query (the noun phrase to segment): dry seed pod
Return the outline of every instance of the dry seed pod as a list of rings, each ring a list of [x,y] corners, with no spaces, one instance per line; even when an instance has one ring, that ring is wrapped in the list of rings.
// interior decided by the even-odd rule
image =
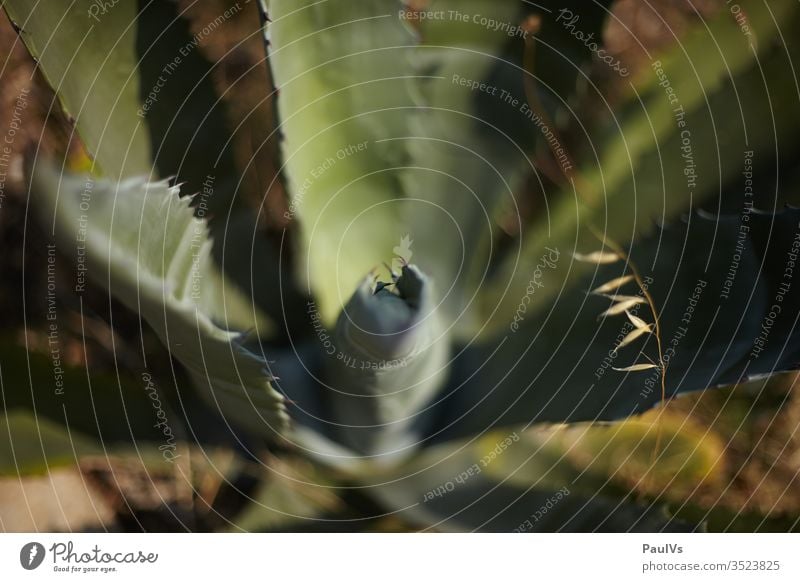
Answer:
[[[603,294],[602,296],[607,298],[615,302],[625,302],[633,300],[640,304],[644,304],[648,302],[642,296],[631,295],[609,294]]]
[[[623,372],[632,372],[643,371],[658,368],[658,366],[654,364],[635,364],[630,366],[619,368],[613,367],[612,369],[616,371]]]
[[[652,325],[647,323],[642,319],[632,314],[628,311],[625,312],[631,322],[636,328],[638,330],[644,330],[651,331]]]
[[[603,294],[618,290],[619,288],[635,279],[634,275],[626,275],[611,280],[591,291],[592,294]]]
[[[651,331],[648,326],[645,328],[638,328],[629,333],[619,344],[617,347],[617,349],[624,347],[628,345],[643,335],[650,333]]]
[[[610,264],[618,261],[621,257],[617,254],[612,252],[596,251],[588,254],[574,253],[572,254],[576,261],[597,264]]]
[[[646,303],[642,298],[630,298],[615,304],[605,311],[600,314],[599,318],[617,315],[627,312],[631,308],[643,303]]]

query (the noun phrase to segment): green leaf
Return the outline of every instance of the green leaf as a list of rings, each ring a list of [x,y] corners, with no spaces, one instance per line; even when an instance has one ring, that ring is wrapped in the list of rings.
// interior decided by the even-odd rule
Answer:
[[[631,82],[626,101],[608,112],[608,120],[588,135],[574,183],[554,197],[546,214],[525,228],[519,256],[515,253],[501,265],[481,298],[484,313],[493,315],[492,331],[501,332],[502,322],[512,318],[532,272],[546,245],[567,252],[588,252],[604,246],[596,236],[623,246],[634,246],[638,238],[652,233],[656,223],[666,223],[706,204],[739,211],[740,197],[720,195],[738,187],[748,150],[754,152],[754,166],[769,172],[777,150],[795,138],[800,121],[792,112],[799,106],[794,80],[785,72],[800,48],[792,31],[800,30],[800,10],[792,0],[778,0],[766,11],[759,2],[742,3],[759,46],[753,47],[728,10],[722,10],[710,21],[696,24],[679,42],[661,54],[652,54],[652,64]],[[588,267],[574,264],[574,268],[562,269],[532,302],[532,309],[542,309],[566,286],[574,285]],[[759,208],[776,211],[776,194],[764,191],[755,202]],[[666,90],[673,90],[678,100],[672,101]]]
[[[530,532],[621,532],[688,531],[692,528],[684,523],[670,518],[657,507],[637,504],[627,500],[605,496],[573,484],[553,486],[560,480],[551,474],[538,482],[537,486],[509,479],[495,480],[496,475],[490,472],[490,466],[518,446],[526,447],[515,433],[498,436],[494,433],[492,446],[486,452],[479,446],[463,444],[433,448],[395,472],[372,481],[365,491],[376,498],[399,517],[416,524],[422,529],[435,531]]]
[[[57,94],[66,112],[75,119],[80,133],[103,174],[117,180],[123,177],[150,173],[152,169],[151,154],[146,126],[137,114],[140,104],[139,96],[140,86],[136,45],[137,27],[137,3],[121,1],[100,15],[97,9],[100,5],[92,0],[77,0],[61,7],[22,0],[7,0],[2,4],[9,16],[22,29],[21,36],[31,53],[38,59],[40,68]]]
[[[183,438],[178,418],[168,410],[166,398],[157,386],[123,376],[113,377],[101,374],[92,374],[83,369],[68,365],[63,358],[63,344],[47,343],[51,353],[43,355],[6,342],[0,342],[0,402],[5,418],[0,430],[0,473],[13,475],[39,473],[60,465],[74,464],[84,455],[133,455],[155,464],[169,462],[168,458],[180,456],[180,442]],[[168,422],[160,426],[159,410],[163,410]]]
[[[279,92],[279,108],[286,172],[293,199],[291,213],[301,218],[305,279],[316,294],[324,321],[331,323],[366,272],[391,259],[394,250],[406,238],[416,241],[411,248],[415,262],[434,279],[436,292],[450,318],[457,318],[470,306],[484,269],[474,266],[488,263],[498,213],[506,206],[513,206],[512,188],[530,162],[511,138],[495,128],[493,122],[507,107],[499,98],[485,103],[479,87],[500,68],[511,68],[515,87],[522,74],[518,66],[506,64],[504,48],[511,38],[506,28],[495,28],[486,22],[519,29],[521,14],[519,2],[481,0],[436,2],[431,9],[445,17],[417,26],[405,6],[389,0],[366,3],[269,1],[270,60]]]
[[[478,440],[478,449],[484,458],[493,458],[486,468],[486,474],[500,483],[507,480],[520,486],[549,486],[555,488],[567,486],[586,495],[606,489],[603,493],[606,497],[616,494],[621,500],[629,492],[645,493],[661,502],[681,500],[702,484],[719,482],[724,461],[725,441],[680,415],[659,411],[651,411],[642,416],[608,424],[577,423],[572,425],[537,428],[522,432],[519,446],[510,446],[499,455],[491,457],[499,433],[492,433]]]
[[[691,410],[691,405],[680,411],[668,407],[628,420],[607,424],[582,424],[536,428],[521,433],[519,442],[493,457],[489,457],[502,435],[491,433],[477,441],[478,454],[493,460],[484,468],[487,478],[521,487],[568,487],[571,492],[590,497],[596,494],[605,499],[623,502],[632,494],[642,503],[653,503],[666,507],[677,519],[702,525],[704,531],[717,532],[796,531],[796,517],[776,511],[767,514],[752,509],[742,510],[739,502],[718,498],[718,493],[738,470],[729,454],[731,443],[725,431],[710,430]],[[733,420],[731,430],[738,433],[747,432],[747,416],[753,409],[749,402],[744,417]],[[725,413],[712,407],[709,416]],[[731,396],[723,396],[727,405]]]
[[[335,491],[335,484],[315,467],[305,460],[290,458],[288,459],[272,459],[268,468],[264,473],[262,482],[251,501],[233,521],[229,530],[237,532],[295,531],[299,528],[325,520],[326,516],[341,510],[342,502]]]
[[[521,303],[516,331],[510,324],[505,334],[491,342],[469,348],[454,363],[450,385],[436,405],[440,417],[429,433],[433,441],[466,437],[494,427],[526,425],[533,423],[615,420],[643,412],[662,401],[687,392],[732,384],[795,369],[800,365],[800,351],[796,322],[800,312],[800,287],[787,284],[785,269],[799,248],[800,210],[788,209],[775,215],[751,211],[740,217],[712,217],[696,213],[684,224],[667,227],[630,249],[630,259],[640,271],[659,316],[662,353],[667,367],[663,385],[661,367],[640,371],[616,371],[634,364],[661,361],[654,332],[623,348],[619,345],[636,326],[624,316],[598,319],[609,299],[588,294],[588,290],[631,271],[627,262],[601,266],[572,289],[565,290],[549,312],[526,311]],[[641,304],[633,314],[653,324],[649,307]]]
[[[63,427],[44,419],[36,418],[25,412],[18,411],[4,414],[0,421],[0,475],[20,475],[44,473],[55,467],[73,464],[83,455],[102,453],[101,445],[88,439],[66,433]]]
[[[79,0],[63,6],[48,6],[15,0],[9,0],[3,4],[9,15],[21,28],[21,37],[69,115],[75,119],[79,134],[98,166],[93,172],[115,180],[134,175],[177,176],[194,191],[199,190],[209,174],[215,179],[215,189],[229,195],[235,189],[238,177],[234,167],[223,105],[212,85],[212,66],[201,54],[198,45],[207,33],[238,14],[240,8],[232,7],[207,24],[198,35],[191,35],[177,4],[169,2],[127,1],[108,6],[89,0]]]
[[[661,415],[654,411],[645,417],[604,425],[587,424],[547,427],[508,433],[490,432],[470,442],[431,448],[412,463],[379,482],[386,484],[368,490],[404,517],[424,527],[449,531],[664,531],[689,529],[683,521],[669,518],[661,509],[668,501],[677,504],[701,484],[719,477],[718,468],[724,452],[724,442],[701,427],[693,426],[677,415]],[[655,501],[632,501],[643,492]]]
[[[313,290],[325,321],[331,324],[366,272],[392,257],[392,249],[405,233],[398,220],[401,205],[395,200],[403,194],[395,167],[408,161],[403,150],[381,140],[394,137],[404,129],[406,111],[399,109],[411,106],[407,83],[412,36],[397,19],[397,3],[387,0],[366,3],[271,0],[269,6],[270,63],[279,92],[278,106],[283,143],[284,167],[292,200],[291,212],[302,220],[301,277]]]
[[[519,88],[523,73],[518,64],[522,55],[521,30],[522,16],[519,2],[484,0],[445,0],[432,3],[427,10],[443,16],[419,23],[419,47],[413,52],[414,94],[416,109],[408,112],[406,126],[396,139],[408,150],[409,164],[401,173],[405,195],[411,201],[405,210],[409,230],[418,250],[415,262],[435,279],[445,314],[456,323],[456,330],[474,330],[477,325],[472,304],[485,278],[494,243],[499,238],[497,224],[501,211],[517,206],[514,197],[524,173],[532,170],[523,144],[519,144],[498,123],[511,107],[505,100],[515,98],[522,99]]]
[[[200,391],[215,409],[257,432],[283,431],[288,422],[282,398],[272,387],[264,358],[244,347],[244,332],[264,333],[270,324],[259,315],[251,302],[221,276],[210,255],[211,245],[204,222],[194,217],[187,198],[179,198],[178,187],[170,187],[164,182],[148,183],[142,178],[133,178],[120,183],[59,173],[54,167],[39,163],[32,170],[32,188],[40,197],[38,207],[46,223],[53,224],[57,238],[65,253],[76,255],[76,264],[84,266],[90,276],[149,323],[172,354],[184,364]]]

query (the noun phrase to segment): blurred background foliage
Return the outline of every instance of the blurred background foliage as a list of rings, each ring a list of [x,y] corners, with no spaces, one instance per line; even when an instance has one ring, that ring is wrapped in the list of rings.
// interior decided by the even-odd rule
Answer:
[[[149,442],[153,411],[147,399],[137,401],[142,408],[120,410],[121,395],[143,390],[141,351],[149,353],[146,369],[157,379],[164,407],[179,427],[189,382],[138,317],[90,284],[82,295],[59,294],[57,304],[63,365],[74,401],[65,403],[80,432],[64,435],[58,420],[68,410],[39,399],[36,420],[19,412],[29,406],[28,388],[52,384],[47,331],[47,233],[31,218],[22,170],[22,158],[30,148],[67,157],[76,170],[90,165],[70,119],[65,116],[5,13],[0,11],[0,132],[9,125],[18,96],[25,90],[31,92],[22,131],[16,136],[0,211],[0,274],[0,373],[4,413],[0,423],[0,530],[229,531],[407,531],[414,527],[393,517],[375,518],[381,510],[332,472],[317,468],[294,452],[258,443],[194,442],[182,426],[179,461],[170,465],[139,450],[136,443]],[[597,426],[555,426],[529,430],[521,437],[537,445],[540,453],[531,459],[514,456],[513,448],[490,466],[494,478],[536,482],[645,501],[666,500],[673,514],[703,524],[711,531],[797,531],[800,518],[800,393],[794,373],[769,380],[688,396],[665,403],[663,415],[656,411],[623,422]],[[235,198],[217,200],[211,222],[221,215],[236,216],[237,206],[257,211],[258,223],[251,227],[266,249],[276,249],[285,228],[292,232],[286,193],[277,173],[277,137],[270,134],[275,114],[255,3],[251,2],[201,41],[200,52],[212,64],[211,86],[224,105],[224,122],[236,130],[231,162],[245,176]],[[602,33],[609,51],[637,75],[650,66],[646,53],[668,50],[699,24],[698,14],[710,18],[727,9],[723,0],[653,0],[654,11],[636,0],[618,0],[610,5],[617,17]],[[189,32],[198,31],[235,2],[231,0],[182,1],[178,5]],[[626,86],[605,67],[586,61],[584,67],[610,104],[625,115]],[[532,183],[520,206],[531,221],[542,213],[544,192]],[[587,86],[572,97],[574,106],[586,112],[601,111]],[[100,432],[105,446],[96,447],[98,410],[116,420],[117,431]],[[776,178],[780,191],[797,192],[797,165],[794,170]],[[57,261],[56,276],[71,288],[69,259]],[[780,156],[795,160],[797,138],[781,144]],[[577,133],[566,134],[576,152],[584,148]],[[93,395],[94,411],[85,407],[87,393]],[[725,200],[709,203],[710,208],[724,208]]]

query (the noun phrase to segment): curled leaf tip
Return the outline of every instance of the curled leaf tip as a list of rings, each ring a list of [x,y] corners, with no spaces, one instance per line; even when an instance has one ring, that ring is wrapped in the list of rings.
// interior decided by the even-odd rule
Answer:
[[[377,357],[388,358],[404,355],[416,341],[416,335],[419,330],[417,325],[425,316],[431,301],[430,283],[427,277],[414,265],[405,265],[396,281],[375,283],[372,276],[367,276],[347,304],[336,326],[352,342],[363,351],[371,353]]]

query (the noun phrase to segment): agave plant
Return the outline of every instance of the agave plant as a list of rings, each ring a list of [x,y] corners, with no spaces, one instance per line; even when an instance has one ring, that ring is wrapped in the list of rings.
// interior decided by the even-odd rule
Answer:
[[[630,462],[647,449],[656,479],[708,464],[701,437],[646,412],[688,392],[738,384],[797,368],[800,289],[792,280],[800,244],[800,211],[785,207],[784,184],[763,176],[777,169],[776,144],[796,143],[797,82],[785,74],[800,11],[792,0],[747,4],[749,35],[725,9],[698,23],[629,77],[597,51],[612,2],[531,5],[513,0],[434,0],[424,3],[270,0],[260,7],[276,119],[266,133],[280,143],[277,182],[288,191],[284,237],[273,247],[255,234],[256,219],[232,204],[218,206],[210,228],[205,206],[240,191],[245,171],[231,161],[231,135],[197,45],[168,3],[121,3],[92,19],[88,0],[48,11],[10,0],[4,6],[70,116],[92,160],[88,173],[71,172],[69,164],[31,154],[27,163],[33,203],[63,252],[112,295],[140,315],[192,377],[197,392],[180,394],[182,402],[200,396],[238,440],[267,440],[324,468],[341,484],[373,497],[378,508],[425,529],[502,531],[691,529],[697,527],[664,512],[658,499],[636,498],[609,485],[608,447]],[[119,438],[146,449],[164,438],[148,426],[138,435],[127,409],[93,427],[77,418],[80,398],[57,421],[109,444],[115,421],[133,427]],[[601,469],[579,470],[566,461],[578,449],[589,451]],[[681,447],[689,452],[665,472],[656,468]],[[204,442],[202,422],[187,415],[192,439]],[[611,442],[624,432],[627,449]]]

